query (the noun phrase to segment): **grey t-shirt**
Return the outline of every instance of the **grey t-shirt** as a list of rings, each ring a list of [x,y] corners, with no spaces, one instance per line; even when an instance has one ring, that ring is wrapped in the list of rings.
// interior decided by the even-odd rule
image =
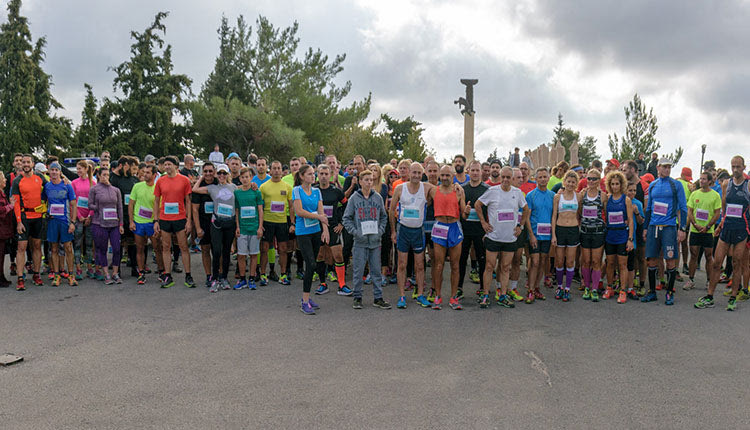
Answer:
[[[215,217],[224,220],[226,220],[234,217],[235,211],[235,201],[234,192],[237,188],[236,185],[230,183],[225,185],[213,184],[207,186],[207,191],[214,203],[214,213]]]

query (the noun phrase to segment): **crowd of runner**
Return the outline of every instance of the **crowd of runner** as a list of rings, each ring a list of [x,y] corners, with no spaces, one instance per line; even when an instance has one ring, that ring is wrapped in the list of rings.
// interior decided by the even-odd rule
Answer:
[[[507,308],[546,299],[542,285],[562,302],[569,302],[574,279],[580,286],[582,300],[658,301],[657,291],[664,290],[664,304],[674,305],[677,281],[685,291],[695,288],[695,273],[702,265],[707,273],[706,293],[693,306],[699,309],[714,307],[717,284],[726,283],[727,310],[736,310],[738,300],[749,299],[748,218],[750,188],[742,156],[730,158],[731,171],[719,170],[709,161],[694,182],[690,168],[683,168],[678,179],[671,178],[672,160],[654,157],[648,169],[642,159],[595,161],[589,166],[561,164],[533,168],[527,156],[521,161],[518,151],[506,167],[498,159],[485,164],[457,155],[450,164],[438,164],[432,156],[420,161],[394,159],[384,165],[357,155],[343,167],[335,155],[325,155],[322,146],[313,163],[296,156],[287,164],[250,154],[244,162],[236,152],[225,158],[216,147],[207,161],[197,168],[193,156],[159,158],[123,156],[113,161],[105,151],[97,162],[82,158],[71,171],[54,156],[41,163],[28,154],[15,154],[12,172],[0,176],[0,288],[12,285],[5,275],[5,253],[10,256],[10,276],[17,276],[16,291],[26,290],[29,276],[33,285],[42,286],[46,275],[51,286],[75,285],[86,276],[109,285],[122,283],[122,267],[127,267],[139,286],[156,281],[163,288],[173,287],[178,273],[187,288],[197,287],[189,255],[200,252],[207,291],[255,289],[273,282],[289,286],[293,275],[302,280],[301,312],[312,315],[320,308],[311,297],[335,290],[339,296],[353,296],[353,307],[361,310],[363,284],[372,284],[375,308],[391,309],[382,292],[387,284],[398,284],[396,308],[406,308],[410,298],[420,307],[440,309],[445,302],[451,309],[462,310],[466,272],[477,286],[476,297],[480,309],[495,304]],[[442,289],[444,266],[450,266],[449,294]],[[526,288],[518,286],[525,257]],[[351,271],[351,286],[345,281]]]

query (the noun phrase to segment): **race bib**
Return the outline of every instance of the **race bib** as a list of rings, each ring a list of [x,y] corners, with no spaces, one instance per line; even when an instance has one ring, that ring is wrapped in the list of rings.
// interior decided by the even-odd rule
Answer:
[[[207,214],[212,214],[214,211],[214,202],[212,201],[208,201],[204,203],[204,212]]]
[[[240,217],[243,219],[255,218],[257,215],[257,211],[256,207],[252,206],[244,206],[240,208]]]
[[[500,210],[497,215],[497,218],[498,222],[504,222],[502,223],[511,222],[515,222],[515,212],[512,210]]]
[[[270,209],[271,213],[284,213],[285,211],[285,203],[283,202],[273,201],[272,200]]]
[[[551,235],[551,231],[552,231],[550,223],[538,223],[537,226],[537,235],[543,235],[541,236]]]
[[[176,203],[165,203],[164,206],[164,213],[170,215],[175,215],[179,214],[179,203],[174,202]]]
[[[361,225],[362,233],[363,235],[367,235],[378,234],[378,225],[377,221],[370,220],[372,221],[362,221],[360,225]]]
[[[564,212],[569,211],[576,211],[577,209],[577,203],[563,203],[560,211]]]
[[[738,204],[727,204],[726,209],[726,213],[727,217],[739,218],[742,217],[743,206]]]
[[[418,209],[410,208],[403,208],[402,211],[402,217],[406,219],[418,219],[419,217],[419,211]]]
[[[709,211],[702,209],[697,209],[695,215],[696,220],[707,222],[709,219]]]
[[[325,215],[329,218],[333,217],[333,206],[327,205],[329,206],[325,205],[323,207]]]
[[[128,205],[130,201],[130,194],[125,194],[124,199],[124,201],[125,205]]]
[[[432,229],[432,237],[440,239],[447,240],[449,229],[449,227],[443,224],[439,223],[435,223]]]
[[[138,212],[138,216],[143,217],[141,218],[151,219],[153,214],[153,210],[140,206]]]
[[[590,219],[594,219],[598,217],[598,208],[595,206],[584,206],[582,210],[583,217],[586,218]]]
[[[620,224],[624,223],[624,216],[622,211],[616,211],[614,212],[609,212],[608,215],[608,219],[610,224]]]
[[[217,214],[220,216],[227,217],[232,217],[233,215],[233,206],[227,204],[221,203],[218,206]]]
[[[665,203],[658,202],[654,202],[653,205],[653,213],[661,216],[667,216],[669,208],[669,205]]]
[[[316,219],[307,218],[303,218],[304,223],[304,227],[309,228],[317,226],[319,223],[320,222]]]
[[[117,210],[116,208],[104,208],[102,211],[102,218],[105,220],[116,220],[118,219],[118,215]]]
[[[63,204],[50,204],[49,209],[49,211],[50,215],[55,216],[64,216],[65,214],[65,205]]]
[[[479,220],[479,218],[475,209],[472,208],[467,218],[467,221],[471,221],[478,222]]]
[[[88,209],[88,198],[86,197],[79,196],[77,199],[77,205],[79,208]]]

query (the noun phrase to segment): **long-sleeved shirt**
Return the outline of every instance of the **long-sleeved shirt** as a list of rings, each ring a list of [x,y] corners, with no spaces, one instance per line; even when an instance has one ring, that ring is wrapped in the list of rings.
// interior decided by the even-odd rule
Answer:
[[[90,189],[89,196],[89,208],[92,212],[91,216],[93,224],[99,225],[100,227],[109,228],[123,225],[123,204],[121,194],[119,189],[111,185],[106,185],[99,183]],[[116,216],[113,220],[114,214]]]
[[[11,204],[7,195],[4,191],[0,190],[0,240],[9,239],[13,236],[13,228],[14,208],[12,204]]]
[[[677,216],[680,215],[680,226],[687,226],[687,209],[686,198],[682,184],[671,178],[658,178],[649,185],[649,196],[646,209],[646,221],[644,224],[644,229],[651,225],[666,225],[673,226],[677,224]]]

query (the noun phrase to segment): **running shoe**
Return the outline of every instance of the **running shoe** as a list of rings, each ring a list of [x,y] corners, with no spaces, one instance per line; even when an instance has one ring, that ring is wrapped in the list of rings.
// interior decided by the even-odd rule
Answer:
[[[111,275],[107,275],[104,282],[105,285],[113,285],[115,282]]]
[[[727,297],[730,297],[732,293],[732,292],[731,288],[723,292],[723,295]]]
[[[240,290],[247,287],[247,281],[244,279],[240,279],[233,287],[234,290]]]
[[[301,271],[296,271],[295,275],[297,279],[301,280],[304,279],[304,273]]]
[[[162,277],[161,288],[169,288],[173,286],[174,284],[174,280],[171,274],[164,274]]]
[[[208,275],[204,284],[205,289],[206,288],[210,288],[211,284],[212,284],[212,280],[210,275]]]
[[[374,300],[373,305],[375,307],[382,309],[391,309],[391,304],[387,302],[381,297]]]
[[[177,273],[182,273],[182,269],[179,267],[179,263],[175,261],[172,265],[172,272]]]
[[[469,278],[471,282],[475,284],[479,284],[480,282],[479,274],[478,273],[476,269],[472,269],[472,270],[469,275]]]
[[[629,288],[627,291],[627,295],[629,299],[633,300],[637,300],[638,298],[638,296],[633,288]]]
[[[728,311],[732,311],[736,310],[737,305],[736,304],[737,299],[732,297],[730,297],[726,310]]]
[[[287,275],[286,274],[282,274],[279,278],[279,280],[278,282],[283,285],[290,285],[291,283]]]
[[[122,280],[119,274],[114,274],[112,278],[115,282],[117,284],[122,284]]]
[[[392,284],[396,284],[398,283],[398,279],[396,274],[392,274],[388,280],[389,283]]]
[[[515,306],[514,302],[510,299],[510,297],[506,295],[502,295],[498,301],[497,302],[498,305],[508,308],[514,308]]]
[[[590,297],[592,302],[598,302],[599,300],[599,296],[597,288],[590,291]]]
[[[356,309],[362,309],[362,299],[360,298],[354,298],[353,301],[353,308]]]
[[[58,273],[57,275],[53,275],[53,279],[51,285],[53,287],[59,287],[61,283],[61,277]]]
[[[315,294],[317,295],[321,295],[326,294],[329,292],[329,289],[325,283],[321,283],[318,289],[315,290]]]
[[[98,270],[95,273],[95,279],[100,282],[105,280],[105,278],[102,272]]]
[[[656,290],[659,291],[664,290],[666,285],[664,281],[665,280],[660,280],[656,286]]]
[[[68,279],[70,275],[69,274],[67,271],[62,271],[60,275],[63,279]]]
[[[226,290],[227,290],[231,289],[231,285],[229,284],[228,280],[223,278],[223,279],[220,280],[220,285],[221,289]]]
[[[25,291],[25,283],[23,279],[21,278],[20,277],[17,281],[16,290],[19,291]]]
[[[747,289],[741,289],[737,297],[737,300],[742,301],[747,301],[749,298],[750,300],[750,294],[749,294]]]
[[[680,272],[676,271],[676,278],[675,278],[677,282],[682,282],[683,280],[683,278]]]
[[[565,289],[563,293],[562,300],[564,302],[569,302],[570,300],[570,291],[569,289]]]
[[[312,281],[315,282],[319,281],[319,276],[317,272],[316,271],[313,275],[313,277]]]
[[[499,301],[501,296],[499,287],[497,288],[495,292],[495,301]]]
[[[267,286],[268,284],[268,277],[265,275],[261,275],[260,278],[260,283],[259,281],[260,286]]]
[[[372,283],[372,279],[371,274],[367,273],[369,274],[364,278],[364,284],[369,285]]]
[[[83,279],[83,274],[81,269],[77,269],[76,272],[75,279],[80,281],[81,280]],[[11,276],[13,276],[12,273]]]
[[[462,310],[462,305],[461,305],[458,297],[452,297],[449,301],[449,306],[454,310]]]
[[[412,292],[411,298],[416,301],[419,296],[418,290],[416,289],[415,288]]]
[[[563,295],[563,292],[561,288],[557,288],[556,291],[555,295],[555,299],[559,300],[562,299]]]
[[[209,289],[209,292],[212,293],[217,293],[219,289],[220,284],[219,280],[213,280]]]
[[[314,315],[315,311],[313,307],[311,306],[309,302],[302,302],[300,309],[302,313],[306,314],[307,315]]]
[[[640,286],[637,291],[637,295],[640,297],[644,297],[648,292],[646,287],[644,286]]]
[[[480,308],[485,309],[489,307],[490,303],[489,295],[485,294],[481,297],[479,304],[480,306]]]
[[[525,303],[527,304],[531,304],[534,302],[535,298],[533,292],[529,291],[526,296]]]
[[[346,296],[350,296],[354,293],[353,292],[348,286],[344,286],[339,288],[337,294],[339,295]]]
[[[54,272],[50,271],[48,273],[48,280],[53,280],[55,276],[56,276]]]
[[[591,299],[591,295],[590,290],[589,288],[585,288],[584,292],[582,296],[582,299],[585,300],[589,300]]]
[[[689,273],[689,268],[687,264],[683,264],[683,274],[688,275]]]
[[[146,282],[146,278],[145,273],[141,272],[140,272],[138,277],[137,284],[140,285],[144,285]]]
[[[618,304],[623,304],[627,302],[627,293],[623,290],[622,289],[619,293],[619,295],[617,301]]]
[[[187,274],[185,278],[184,285],[189,288],[195,288],[196,286],[195,282],[190,274]],[[226,284],[226,288],[224,289],[229,289],[229,285],[227,281],[225,279],[224,282]]]
[[[442,297],[438,296],[439,297],[435,297],[433,301],[432,308],[434,310],[440,310],[442,307]],[[428,300],[429,302],[429,297]]]
[[[552,278],[548,276],[545,276],[544,281],[544,286],[548,288],[552,288]]]
[[[464,294],[462,288],[458,288],[457,291],[456,297],[460,300],[464,298]]]
[[[312,308],[316,310],[320,309],[320,307],[317,303],[312,300],[312,298],[310,298],[309,297],[308,302]]]
[[[688,279],[683,285],[682,289],[686,291],[693,290],[691,289],[695,288],[695,283],[693,280],[689,279]]]
[[[430,288],[429,292],[427,296],[427,301],[431,302],[429,303],[434,303],[434,302],[436,298],[434,289]]]
[[[700,309],[711,308],[715,306],[714,298],[710,298],[706,296],[704,296],[699,298],[697,302],[693,305],[696,309]]]
[[[199,246],[195,245],[194,245],[190,247],[190,252],[193,253],[201,253],[201,250]]]
[[[401,296],[397,302],[397,308],[400,309],[406,309],[407,306],[406,301],[404,296]]]
[[[267,280],[272,280],[270,281],[278,282],[279,280],[279,278],[275,271],[271,271],[268,275]]]
[[[251,290],[256,290],[257,288],[257,287],[253,278],[250,278],[249,282],[248,280],[248,289]]]
[[[418,295],[417,300],[416,298],[417,303],[421,305],[424,309],[425,308],[431,307],[431,304],[424,295]]]
[[[665,296],[665,305],[669,305],[670,306],[674,304],[674,293],[668,292],[667,292]]]
[[[613,297],[615,293],[614,292],[613,288],[612,288],[608,286],[602,296],[603,299],[607,300]]]
[[[643,303],[657,301],[658,299],[657,294],[654,292],[650,292],[641,298],[641,302],[645,302]]]
[[[483,295],[483,290],[480,288],[475,291],[475,294],[480,297],[481,297],[482,293]]]
[[[43,284],[43,282],[40,275],[38,274],[34,274],[32,278],[32,282],[37,286],[42,286]]]
[[[515,302],[522,301],[523,301],[523,297],[518,293],[517,289],[510,289],[508,292],[508,294],[512,300],[517,301]]]
[[[727,283],[730,281],[730,277],[724,272],[721,273],[718,283]]]
[[[68,278],[69,286],[73,287],[78,286],[78,280],[73,276],[72,276]]]
[[[328,282],[333,283],[333,282],[337,282],[337,277],[334,271],[329,271],[326,277]]]
[[[546,300],[546,298],[541,292],[539,289],[535,289],[533,292],[535,300]]]
[[[95,271],[92,269],[88,269],[86,272],[86,276],[90,279],[95,279],[96,277]]]

